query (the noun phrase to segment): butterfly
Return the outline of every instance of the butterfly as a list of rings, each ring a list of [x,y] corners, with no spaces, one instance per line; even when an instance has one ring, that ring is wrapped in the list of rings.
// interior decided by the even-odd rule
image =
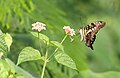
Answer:
[[[84,27],[80,27],[79,32],[81,36],[81,40],[79,41],[84,41],[86,46],[91,48],[93,51],[93,46],[91,45],[93,45],[96,38],[96,35],[100,29],[104,27],[106,23],[103,21],[97,21],[95,22],[94,22]]]

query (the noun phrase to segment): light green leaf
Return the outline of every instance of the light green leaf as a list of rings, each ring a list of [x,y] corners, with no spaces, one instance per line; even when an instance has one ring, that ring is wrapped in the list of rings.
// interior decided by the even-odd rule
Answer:
[[[1,30],[0,31],[0,35],[2,35],[3,34]]]
[[[5,34],[1,34],[0,37],[0,53],[1,51],[4,55],[5,57],[8,51],[8,46],[6,45],[5,38]]]
[[[50,41],[50,45],[56,46],[58,48],[63,51],[64,51],[64,49],[63,45],[56,41]]]
[[[55,57],[58,63],[62,64],[73,69],[77,70],[75,62],[73,61],[71,57],[68,56],[68,55],[61,51],[58,51],[55,55]]]
[[[5,58],[6,62],[7,62],[10,69],[10,72],[14,74],[15,74],[16,70],[15,72],[15,68],[12,62],[12,61],[7,58]]]
[[[31,47],[27,47],[23,49],[20,53],[18,59],[17,65],[21,63],[26,61],[37,60],[42,59],[41,56],[40,52],[38,50],[34,49]]]
[[[12,69],[10,69],[13,74],[15,70],[16,73],[16,77],[19,78],[36,78],[34,77],[26,71],[21,68],[18,66],[14,64],[15,63],[11,61],[11,60],[7,58],[5,59],[8,64],[7,67],[10,68]],[[19,74],[19,75],[18,76],[18,74]],[[3,78],[3,77],[2,76],[2,78]],[[12,76],[12,78],[13,78],[13,77]]]
[[[46,35],[39,33],[39,39],[44,41],[48,43],[49,43],[49,39]],[[32,35],[38,38],[38,32],[30,32]]]
[[[0,59],[0,78],[7,78],[9,74],[9,70],[10,70],[9,66],[5,60]]]
[[[10,34],[6,33],[5,36],[5,40],[6,44],[8,47],[8,51],[10,51],[10,47],[12,43],[12,38]]]

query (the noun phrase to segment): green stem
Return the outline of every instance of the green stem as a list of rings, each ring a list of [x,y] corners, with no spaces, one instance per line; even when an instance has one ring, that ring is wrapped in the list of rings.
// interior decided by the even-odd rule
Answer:
[[[38,37],[40,49],[41,54],[43,55],[43,51],[41,45],[39,37],[39,31],[38,33]]]
[[[48,56],[48,59],[46,60],[48,60],[57,52],[58,48],[56,48],[52,54],[51,54],[49,58]],[[66,34],[60,43],[61,44],[64,42],[67,37],[67,36]]]
[[[45,68],[48,61],[47,59],[48,53],[47,51],[46,51],[44,64],[43,67],[41,77],[42,78],[44,77]]]

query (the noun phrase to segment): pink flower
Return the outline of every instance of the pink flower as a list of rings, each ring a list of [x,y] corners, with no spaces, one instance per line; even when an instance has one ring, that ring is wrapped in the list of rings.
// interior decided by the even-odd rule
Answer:
[[[33,22],[32,27],[33,25],[32,30],[38,30],[39,32],[43,30],[46,30],[46,27],[45,26],[47,25],[41,22],[37,22],[35,23],[34,24]]]
[[[74,29],[72,29],[68,26],[64,26],[63,29],[65,30],[66,34],[70,36],[74,36],[75,34],[75,33]]]

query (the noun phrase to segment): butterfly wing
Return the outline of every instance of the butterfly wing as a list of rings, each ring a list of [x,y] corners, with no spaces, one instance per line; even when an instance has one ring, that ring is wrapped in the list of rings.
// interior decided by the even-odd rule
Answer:
[[[96,34],[97,34],[97,32],[103,27],[105,26],[105,22],[102,21],[97,21],[97,22],[92,23],[90,25],[88,25],[83,28],[82,28],[82,32],[84,32],[82,33],[83,36],[82,36],[82,40],[84,40],[85,41],[86,46],[90,47],[93,50],[93,46],[92,46],[96,38]],[[81,34],[81,33],[80,33]],[[83,34],[84,34],[84,35]]]
[[[92,36],[92,32],[90,32],[84,37],[86,37],[86,41],[85,42],[86,46],[90,47],[93,51],[93,46],[91,45],[93,45],[96,38],[96,37],[95,33],[93,37]],[[91,39],[91,37],[92,37],[92,38]]]

